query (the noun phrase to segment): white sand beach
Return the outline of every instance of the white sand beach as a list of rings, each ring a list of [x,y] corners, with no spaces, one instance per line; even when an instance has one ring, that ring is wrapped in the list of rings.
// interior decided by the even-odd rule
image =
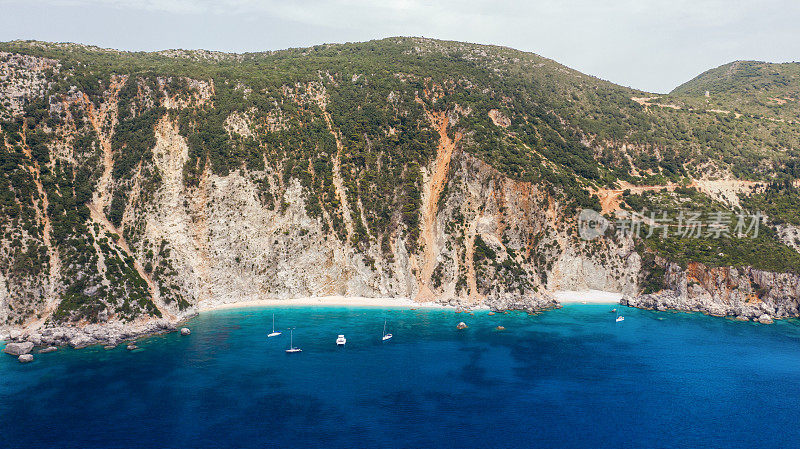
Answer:
[[[314,306],[361,307],[400,308],[438,308],[442,309],[454,307],[431,302],[420,303],[408,298],[382,298],[360,297],[327,296],[323,297],[309,297],[285,299],[261,299],[232,302],[201,302],[198,306],[198,311],[202,312],[214,310],[256,307]],[[595,290],[588,290],[584,291],[559,291],[553,292],[553,296],[561,303],[611,304],[618,303],[622,295],[618,293]],[[485,305],[471,308],[475,310],[488,309]]]
[[[200,303],[198,307],[199,312],[214,310],[240,308],[255,307],[310,306],[333,306],[358,307],[403,308],[451,308],[447,306],[428,302],[424,303],[416,302],[408,298],[376,298],[334,296],[314,297],[283,299],[263,299],[225,303]]]
[[[576,303],[583,304],[617,304],[622,297],[622,293],[609,292],[597,290],[585,290],[581,291],[559,291],[553,292],[553,296],[562,304]]]

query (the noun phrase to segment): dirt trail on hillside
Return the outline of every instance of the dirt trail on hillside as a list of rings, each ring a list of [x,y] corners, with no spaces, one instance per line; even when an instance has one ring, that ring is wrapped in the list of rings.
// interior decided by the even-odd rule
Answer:
[[[209,186],[210,166],[207,159],[206,163],[201,175],[196,192],[190,196],[190,211],[192,219],[189,221],[190,237],[191,237],[197,252],[199,262],[195,268],[201,282],[201,286],[199,295],[205,295],[206,298],[212,298],[211,263],[210,251],[209,248],[210,234],[208,222],[209,194]]]
[[[631,97],[631,100],[645,107],[646,111],[651,106],[656,106],[662,108],[669,108],[679,110],[682,108],[680,106],[673,104],[668,104],[652,103],[649,101],[661,98],[657,96],[651,97]]]
[[[28,168],[34,181],[41,204],[41,208],[38,202],[34,203],[37,219],[42,226],[42,241],[47,251],[48,257],[48,281],[46,285],[47,292],[46,296],[53,299],[46,307],[42,317],[37,319],[32,323],[25,323],[26,327],[31,324],[32,328],[39,328],[55,310],[59,303],[56,292],[56,287],[61,277],[61,264],[59,250],[53,243],[52,238],[53,234],[51,221],[49,215],[49,199],[41,181],[41,168],[38,161],[34,160],[31,150],[27,143],[26,127],[23,127],[21,135],[23,152],[30,162]]]
[[[118,94],[128,78],[124,76],[113,78],[109,89],[111,94],[107,101],[96,107],[87,95],[83,93],[83,103],[86,115],[96,134],[103,156],[103,172],[98,183],[97,189],[94,193],[92,202],[100,207],[103,212],[110,202],[109,189],[113,167],[113,155],[112,140],[115,128],[118,122]],[[103,126],[108,125],[107,131]]]
[[[152,279],[146,272],[131,250],[126,241],[113,225],[109,222],[105,215],[99,210],[97,205],[89,203],[90,215],[95,222],[103,226],[109,232],[119,237],[114,241],[123,254],[120,256],[130,256],[133,261],[134,268],[142,279],[147,283],[151,299],[156,307],[161,313],[163,317],[174,321],[176,317],[168,311],[166,307],[161,301],[160,291],[155,283]]]
[[[337,151],[333,158],[332,178],[337,198],[339,199],[348,238],[348,242],[352,242],[352,237],[354,233],[354,226],[343,180],[341,176],[341,170],[340,159],[344,146],[341,140],[339,133],[334,129],[331,115],[326,109],[326,104],[325,91],[323,90],[313,96],[321,110],[328,129],[333,136],[335,140]]]
[[[695,188],[707,195],[718,200],[726,202],[732,205],[739,205],[738,194],[751,191],[759,183],[752,181],[734,179],[723,179],[721,180],[694,180],[687,186]],[[622,195],[625,190],[629,190],[632,194],[641,194],[646,191],[658,191],[666,189],[668,191],[674,191],[681,184],[669,183],[664,185],[646,186],[636,186],[624,181],[619,181],[620,189],[599,189],[595,191],[600,201],[603,214],[612,213],[620,209],[620,205],[622,201]]]
[[[97,136],[103,155],[103,171],[92,199],[88,205],[92,219],[105,228],[107,232],[118,236],[116,243],[121,250],[134,261],[134,267],[139,275],[147,284],[151,299],[164,318],[175,319],[162,302],[160,292],[156,284],[146,272],[131,250],[123,235],[123,230],[115,227],[106,216],[105,210],[110,204],[110,184],[114,165],[112,141],[115,128],[118,122],[118,109],[119,93],[127,80],[125,76],[112,78],[109,99],[96,108],[86,94],[83,99],[86,114]]]
[[[439,252],[436,241],[437,231],[437,218],[440,196],[446,184],[452,156],[461,137],[461,133],[457,131],[453,140],[447,134],[449,120],[445,111],[430,111],[425,108],[425,112],[431,124],[439,135],[436,157],[430,179],[426,182],[423,192],[422,217],[422,238],[424,247],[423,258],[420,271],[418,274],[419,292],[416,299],[420,301],[428,301],[436,299],[430,285],[432,275],[436,265],[436,260]]]
[[[474,260],[474,244],[477,231],[477,226],[480,216],[478,216],[470,225],[466,240],[465,257],[465,262],[467,269],[467,275],[468,297],[472,303],[477,303],[480,296],[477,287],[477,281]]]

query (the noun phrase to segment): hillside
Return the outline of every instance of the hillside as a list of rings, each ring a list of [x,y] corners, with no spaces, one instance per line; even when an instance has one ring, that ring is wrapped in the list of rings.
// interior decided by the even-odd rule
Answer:
[[[0,318],[15,326],[138,320],[160,316],[172,320],[188,315],[199,304],[267,297],[322,296],[402,296],[465,305],[537,309],[554,304],[547,292],[557,289],[595,288],[635,295],[664,288],[663,261],[796,273],[800,264],[791,217],[775,217],[798,197],[794,181],[800,177],[800,133],[789,108],[775,109],[770,120],[742,102],[742,112],[719,111],[694,92],[720,78],[709,74],[665,97],[628,89],[573,70],[537,55],[506,48],[417,38],[390,38],[378,41],[244,54],[173,50],[151,53],[129,53],[81,45],[15,41],[0,44],[0,165],[0,218],[4,231],[0,248]],[[765,210],[784,227],[765,228],[758,238],[728,237],[718,240],[635,238],[610,232],[591,242],[579,239],[575,217],[580,209],[594,209],[608,215],[665,210],[675,216],[689,203],[708,213]],[[746,97],[733,85],[723,84],[724,102]],[[786,294],[764,291],[758,297],[764,305],[785,299]]]
[[[779,121],[787,121],[797,124],[800,119],[800,63],[770,63],[755,61],[736,61],[707,71],[673,90],[669,95],[677,102],[684,102],[693,107],[726,111],[738,117],[747,116],[752,118]]]
[[[778,64],[755,61],[735,61],[707,71],[674,89],[671,94],[698,95],[704,95],[706,91],[710,94],[725,94],[752,95],[765,94],[777,97],[787,96],[796,97],[800,91],[800,83],[797,79],[800,75],[800,63],[784,63]]]

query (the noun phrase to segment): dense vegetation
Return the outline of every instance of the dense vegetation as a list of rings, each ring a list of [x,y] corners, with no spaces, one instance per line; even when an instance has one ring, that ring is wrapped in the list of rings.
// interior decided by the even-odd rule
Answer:
[[[750,210],[762,211],[769,217],[774,224],[780,224],[787,223],[791,225],[800,226],[800,189],[787,178],[782,181],[777,181],[769,184],[761,191],[752,195],[745,196],[742,200],[744,206]]]
[[[789,271],[800,272],[800,253],[780,242],[772,226],[774,222],[762,222],[758,215],[762,209],[754,208],[752,213],[740,210],[735,212],[723,204],[715,201],[693,188],[679,188],[672,192],[647,191],[642,194],[624,194],[626,206],[640,214],[642,223],[640,234],[649,249],[667,259],[685,266],[689,262],[700,262],[708,266],[751,266],[770,271],[784,272]],[[771,204],[766,200],[761,204]]]

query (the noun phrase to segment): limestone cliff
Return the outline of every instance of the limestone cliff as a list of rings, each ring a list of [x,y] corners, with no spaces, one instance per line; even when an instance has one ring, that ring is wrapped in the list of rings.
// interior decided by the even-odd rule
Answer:
[[[732,167],[713,166],[712,160],[679,168],[667,147],[646,156],[651,137],[643,137],[636,126],[659,126],[665,118],[629,98],[640,93],[577,73],[538,56],[500,48],[399,37],[386,41],[264,54],[232,55],[202,52],[168,52],[140,55],[65,44],[9,43],[0,55],[0,221],[0,326],[12,332],[33,332],[41,341],[79,346],[98,341],[117,341],[138,333],[169,329],[204,306],[264,298],[323,296],[403,297],[464,307],[483,305],[496,309],[540,310],[556,306],[551,291],[593,289],[624,293],[632,306],[706,311],[715,314],[797,316],[798,276],[762,270],[669,265],[660,287],[676,292],[639,296],[654,267],[643,261],[647,245],[635,237],[609,231],[590,241],[580,238],[576,216],[584,207],[611,214],[636,204],[632,195],[663,190],[671,195],[683,186],[709,185],[709,171],[731,176]],[[783,228],[768,245],[795,245],[796,232]],[[758,153],[765,180],[779,158]],[[731,204],[699,191],[707,201],[724,208]],[[704,114],[692,124],[716,130]],[[708,149],[687,148],[699,162]]]
[[[742,268],[726,267],[719,268],[707,267],[698,263],[691,263],[685,270],[673,262],[666,265],[665,283],[667,288],[659,292],[633,297],[623,298],[622,303],[631,306],[649,309],[664,310],[698,311],[716,316],[728,316],[743,320],[757,320],[765,315],[771,318],[783,318],[800,316],[800,275],[788,273],[773,273],[746,267]]]

